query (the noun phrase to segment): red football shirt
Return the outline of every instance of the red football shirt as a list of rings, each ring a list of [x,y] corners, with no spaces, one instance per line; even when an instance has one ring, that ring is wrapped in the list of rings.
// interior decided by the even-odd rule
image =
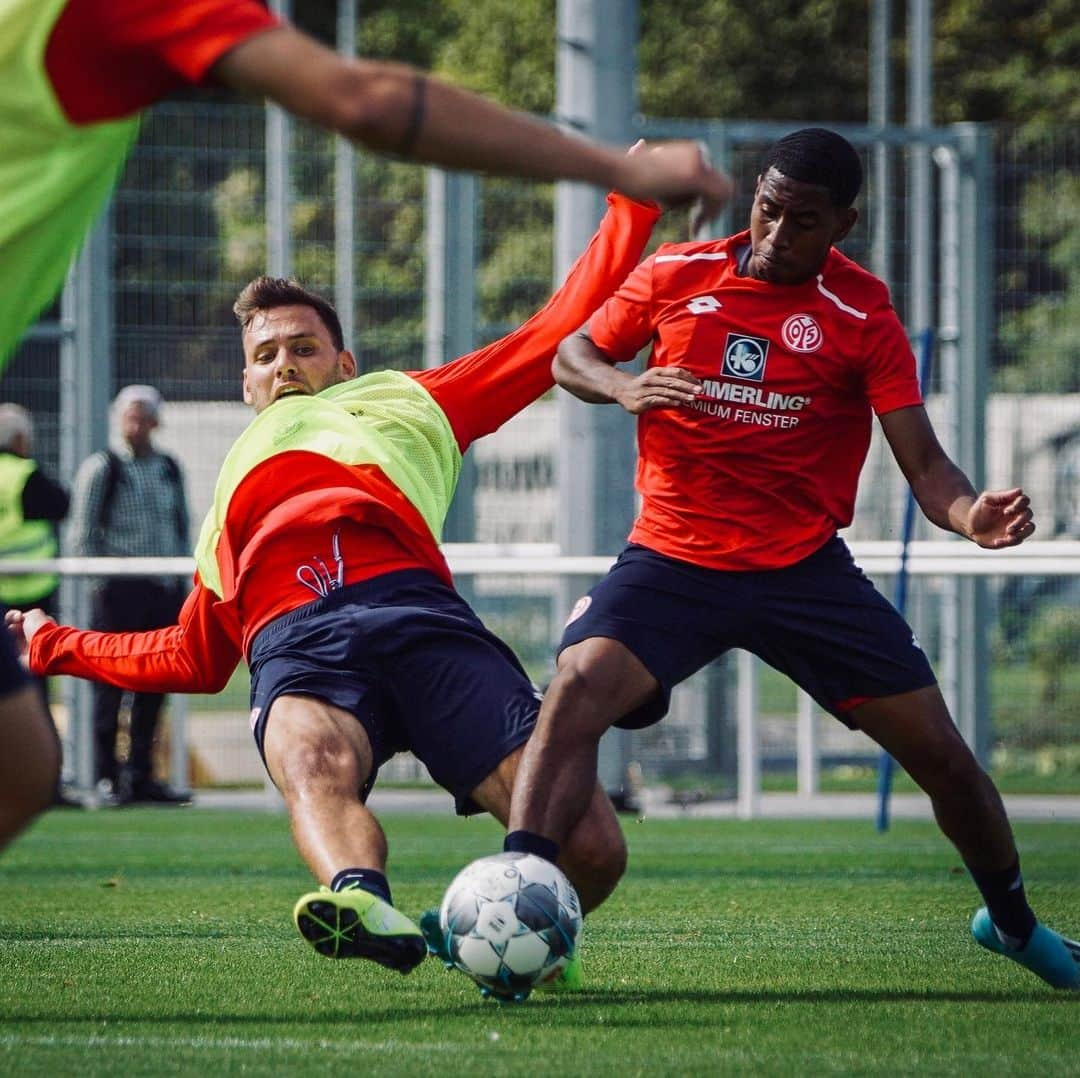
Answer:
[[[858,477],[869,447],[872,415],[922,403],[914,357],[883,283],[833,248],[819,276],[793,287],[767,283],[738,274],[736,255],[750,243],[748,231],[719,241],[664,245],[638,268],[588,324],[592,340],[614,362],[627,361],[652,341],[649,366],[682,366],[703,381],[706,392],[692,406],[648,411],[639,417],[637,487],[643,503],[629,540],[672,557],[715,569],[748,570],[783,567],[806,557],[852,520]]]
[[[216,692],[224,685],[255,634],[272,619],[309,602],[338,583],[346,585],[405,568],[425,568],[452,584],[446,561],[421,513],[375,464],[345,465],[323,455],[294,450],[268,458],[246,475],[229,501],[227,525],[217,548],[226,598],[221,600],[197,579],[175,625],[148,632],[100,633],[47,624],[33,637],[28,658],[34,673],[67,674],[98,679],[136,691]],[[421,383],[443,411],[462,452],[477,438],[493,431],[552,386],[551,361],[560,340],[577,329],[636,264],[659,213],[656,209],[612,194],[610,210],[590,244],[546,306],[511,334],[439,368],[407,373]],[[231,547],[223,557],[221,543]]]
[[[204,82],[211,67],[235,46],[258,33],[281,25],[259,0],[68,0],[50,35],[45,57],[46,69],[62,110],[72,123],[85,124],[116,119],[139,112],[186,85]]]

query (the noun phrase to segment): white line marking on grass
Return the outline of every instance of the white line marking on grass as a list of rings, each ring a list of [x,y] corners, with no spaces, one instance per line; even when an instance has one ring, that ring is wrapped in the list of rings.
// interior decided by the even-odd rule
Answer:
[[[215,1038],[201,1037],[187,1037],[73,1036],[24,1036],[16,1034],[0,1035],[0,1048],[45,1047],[78,1048],[144,1048],[163,1049],[178,1048],[200,1050],[240,1050],[263,1051],[277,1049],[309,1051],[314,1049],[347,1053],[373,1050],[388,1053],[414,1052],[421,1053],[458,1051],[461,1047],[445,1043],[404,1042],[399,1040],[373,1041],[358,1040],[352,1041],[305,1040],[293,1038],[265,1038],[251,1039],[232,1037]]]

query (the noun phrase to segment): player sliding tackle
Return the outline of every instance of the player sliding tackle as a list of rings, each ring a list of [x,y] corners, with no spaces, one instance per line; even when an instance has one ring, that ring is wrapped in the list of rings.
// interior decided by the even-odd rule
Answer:
[[[913,355],[884,285],[835,249],[855,223],[862,167],[850,143],[828,130],[807,128],[779,140],[763,160],[747,231],[715,242],[667,245],[642,264],[583,331],[563,342],[555,364],[558,383],[586,402],[617,403],[639,417],[637,486],[643,503],[627,547],[610,573],[572,612],[562,640],[557,671],[518,771],[506,848],[554,858],[592,797],[598,740],[611,725],[640,729],[662,719],[672,687],[733,646],[747,649],[785,673],[839,720],[872,736],[929,795],[939,827],[957,848],[985,901],[970,925],[976,942],[1023,965],[1057,988],[1080,988],[1080,947],[1038,922],[1026,898],[1015,841],[1000,796],[960,736],[912,630],[855,566],[836,530],[851,523],[857,479],[868,448],[873,413],[924,513],[934,523],[988,549],[1015,546],[1035,531],[1027,496],[1019,489],[978,493],[939,445],[921,400]],[[652,343],[648,370],[636,378],[615,368]]]
[[[228,453],[198,545],[196,579],[176,626],[153,632],[104,634],[58,626],[40,611],[8,614],[8,623],[34,672],[98,678],[137,692],[218,692],[243,656],[251,668],[252,731],[269,773],[284,798],[298,851],[324,890],[304,895],[295,906],[295,924],[318,952],[330,957],[367,957],[405,974],[426,955],[419,928],[393,907],[385,869],[387,846],[382,828],[364,803],[381,764],[398,751],[411,750],[455,798],[459,814],[487,810],[505,824],[517,761],[538,713],[538,694],[509,648],[487,631],[456,591],[437,543],[466,449],[553,386],[550,365],[558,341],[585,320],[635,266],[660,211],[613,194],[601,228],[548,305],[511,335],[440,368],[410,373],[384,371],[359,377],[332,306],[293,282],[259,277],[242,291],[234,309],[242,326],[243,396],[257,416]],[[560,860],[587,909],[604,901],[624,869],[625,847],[611,805],[596,784]]]

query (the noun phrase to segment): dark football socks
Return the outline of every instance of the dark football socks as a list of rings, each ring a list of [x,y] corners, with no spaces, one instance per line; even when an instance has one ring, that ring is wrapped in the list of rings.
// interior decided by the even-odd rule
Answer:
[[[1025,947],[1038,923],[1026,897],[1018,860],[1007,869],[994,871],[969,870],[986,903],[992,921],[1004,943],[1015,949]]]
[[[351,889],[361,889],[380,898],[389,904],[393,904],[388,880],[382,872],[373,869],[349,868],[338,872],[334,877],[331,883],[331,891],[339,892]]]
[[[507,834],[504,840],[503,852],[518,852],[536,855],[553,863],[557,862],[560,850],[559,845],[552,840],[540,835],[528,831],[518,830]]]

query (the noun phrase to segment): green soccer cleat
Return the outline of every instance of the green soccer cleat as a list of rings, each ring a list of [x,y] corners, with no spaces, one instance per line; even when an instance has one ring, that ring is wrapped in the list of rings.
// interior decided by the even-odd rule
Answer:
[[[971,925],[971,933],[978,944],[995,953],[1003,955],[1020,964],[1054,987],[1061,989],[1080,989],[1080,944],[1063,937],[1039,922],[1024,948],[1015,949],[1002,942],[987,910],[984,906],[975,912]]]
[[[427,950],[422,933],[411,920],[377,896],[361,889],[332,892],[325,887],[301,897],[294,908],[294,920],[302,936],[322,955],[329,958],[366,958],[406,975],[425,958]]]
[[[540,983],[536,987],[538,991],[547,991],[561,993],[580,992],[585,990],[583,967],[580,952],[575,954],[556,976],[549,981]]]

